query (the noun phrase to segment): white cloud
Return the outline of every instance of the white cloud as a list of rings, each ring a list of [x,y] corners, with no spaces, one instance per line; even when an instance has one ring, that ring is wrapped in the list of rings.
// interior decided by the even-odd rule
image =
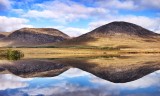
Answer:
[[[70,69],[61,74],[60,73],[60,77],[64,77],[63,78],[67,77],[68,79],[68,77],[71,78],[82,76],[87,76],[91,74],[89,73],[77,68],[70,68]]]
[[[8,0],[0,0],[0,10],[5,10],[10,8],[11,6],[11,2]]]
[[[98,5],[102,7],[114,9],[112,8],[116,9],[114,8],[121,9],[128,9],[126,10],[130,9],[134,9],[138,7],[134,4],[134,2],[130,0],[123,1],[117,0],[101,0],[97,2]]]
[[[82,92],[88,91],[89,89],[89,88],[84,86],[84,87],[79,85],[77,82],[77,84],[73,84],[69,82],[60,82],[58,83],[54,85],[56,86],[52,85],[51,87],[41,87],[24,89],[20,90],[25,93],[27,93],[32,96],[38,95],[41,94],[47,96],[62,96],[66,94],[67,93]]]
[[[87,19],[91,17],[89,16],[95,17],[103,15],[110,12],[109,11],[109,10],[103,8],[97,7],[93,8],[95,7],[88,7],[83,5],[69,0],[65,1],[61,2],[63,1],[56,0],[55,1],[51,1],[40,4],[39,4],[34,5],[37,6],[41,8],[43,10],[30,10],[22,16],[24,16],[24,17],[41,18],[48,18],[53,19],[57,21],[66,22],[72,21],[76,22],[74,21],[81,19]]]
[[[97,21],[91,22],[89,24],[90,29],[93,29],[105,24],[115,21],[124,21],[136,24],[141,26],[145,28],[155,32],[160,32],[157,30],[160,30],[160,25],[159,21],[160,23],[160,18],[150,18],[145,16],[141,16],[127,15],[121,15],[117,16],[112,16],[106,19]]]
[[[4,16],[0,16],[0,31],[3,32],[16,30],[24,27],[34,27],[31,25],[26,24],[30,21],[29,20],[22,18],[8,17]]]
[[[131,10],[135,10],[150,9],[160,9],[160,5],[159,7],[160,3],[160,0],[122,0],[124,1],[120,0],[122,1],[118,0],[102,0],[98,1],[95,3],[102,7],[114,9],[118,9]]]
[[[86,33],[90,31],[88,28],[82,28],[74,27],[60,26],[49,26],[45,28],[54,28],[59,30],[72,37],[76,37]]]
[[[26,87],[28,86],[28,84],[22,81],[21,82],[21,78],[13,75],[7,74],[1,74],[0,77],[0,83],[1,81],[0,86],[0,90],[12,89]]]
[[[160,0],[138,0],[137,4],[138,3],[140,4],[138,5],[144,8],[149,8],[153,9],[157,8],[155,9],[160,9]]]
[[[88,32],[90,31],[88,29],[80,28],[69,27],[61,30],[63,30],[63,32],[64,32],[70,36],[76,37]]]

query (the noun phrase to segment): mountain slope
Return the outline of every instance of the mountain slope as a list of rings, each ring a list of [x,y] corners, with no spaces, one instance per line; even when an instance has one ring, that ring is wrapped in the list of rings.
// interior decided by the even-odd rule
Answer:
[[[0,39],[5,38],[3,37],[7,37],[5,35],[1,34],[0,35]]]
[[[150,36],[156,36],[157,34],[144,28],[142,28],[142,27],[131,23],[125,22],[112,22],[108,24],[107,24],[95,29],[92,31],[84,35],[90,35],[94,36],[92,35],[96,36],[98,35],[107,36],[114,35],[118,33],[120,34],[124,34],[132,36],[137,36],[141,37]],[[84,36],[83,34],[82,36]]]
[[[70,38],[69,36],[56,29],[48,28],[23,28],[19,30],[17,30],[15,31],[2,40],[2,42],[9,42],[11,43],[7,45],[12,46],[30,46],[42,44],[48,43],[52,43],[61,41],[66,40]]]
[[[82,35],[78,37],[71,40],[66,41],[68,42],[63,42],[62,45],[77,46],[91,46],[108,47],[126,47],[128,48],[133,47],[137,48],[142,47],[147,47],[147,48],[151,47],[156,48],[160,48],[160,35],[134,24],[126,22],[111,22],[111,23],[101,26],[88,33]],[[59,43],[58,45],[60,45]]]
[[[10,33],[11,32],[0,32],[0,39],[7,37]]]

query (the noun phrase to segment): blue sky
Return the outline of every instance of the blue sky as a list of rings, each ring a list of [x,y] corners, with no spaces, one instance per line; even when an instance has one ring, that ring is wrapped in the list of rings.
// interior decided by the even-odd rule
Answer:
[[[160,0],[0,0],[0,32],[8,32],[16,30],[25,27],[32,27],[37,28],[41,27],[46,28],[54,28],[58,29],[71,36],[78,36],[85,33],[90,31],[102,25],[115,21],[124,21],[134,23],[146,28],[155,32],[160,33]]]

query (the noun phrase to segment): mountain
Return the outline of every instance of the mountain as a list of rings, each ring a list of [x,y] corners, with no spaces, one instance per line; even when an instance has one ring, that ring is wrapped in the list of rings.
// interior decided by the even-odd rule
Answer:
[[[92,31],[84,35],[101,36],[109,36],[119,34],[124,34],[132,36],[137,36],[142,37],[149,36],[153,36],[157,35],[157,34],[153,32],[143,28],[142,27],[131,23],[125,22],[112,22],[108,24],[107,24],[95,29]]]
[[[5,38],[2,38],[4,39],[0,41],[5,42],[9,42],[8,46],[30,46],[43,44],[48,43],[52,43],[61,41],[66,40],[70,38],[69,36],[56,29],[48,28],[23,28],[19,30],[17,30],[13,32]]]
[[[3,37],[7,37],[5,35],[1,34],[0,35],[0,39],[5,38]]]
[[[8,36],[10,33],[11,32],[0,32],[0,39],[1,39]]]
[[[48,28],[23,28],[19,30],[17,30],[13,32],[8,35],[0,34],[0,45],[3,46],[40,46],[60,46],[58,47],[65,46],[86,46],[105,47],[124,48],[160,48],[160,34],[155,33],[144,28],[135,24],[130,23],[126,22],[112,22],[105,25],[99,27],[89,32],[78,37],[72,38],[72,39],[67,35],[56,29]]]
[[[71,40],[66,41],[57,45],[63,45],[76,46],[92,46],[109,47],[128,47],[126,48],[135,47],[145,47],[160,48],[160,34],[155,33],[146,29],[142,27],[131,23],[125,22],[112,22],[105,25],[99,27],[95,29],[88,33],[82,35],[78,37],[74,38]]]

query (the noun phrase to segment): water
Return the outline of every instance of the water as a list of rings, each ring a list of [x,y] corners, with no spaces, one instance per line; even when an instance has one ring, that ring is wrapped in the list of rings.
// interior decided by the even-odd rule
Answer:
[[[54,77],[36,78],[23,78],[10,74],[0,74],[0,96],[23,96],[34,95],[41,96],[45,95],[58,96],[69,96],[108,96],[114,95],[123,96],[159,96],[160,94],[160,70],[147,75],[137,80],[125,83],[113,83],[99,78],[89,73],[76,68],[72,68],[58,76]]]
[[[0,96],[160,96],[160,56],[142,56],[126,57],[108,57],[84,58],[50,59],[24,59],[15,61],[7,60],[0,60]]]

